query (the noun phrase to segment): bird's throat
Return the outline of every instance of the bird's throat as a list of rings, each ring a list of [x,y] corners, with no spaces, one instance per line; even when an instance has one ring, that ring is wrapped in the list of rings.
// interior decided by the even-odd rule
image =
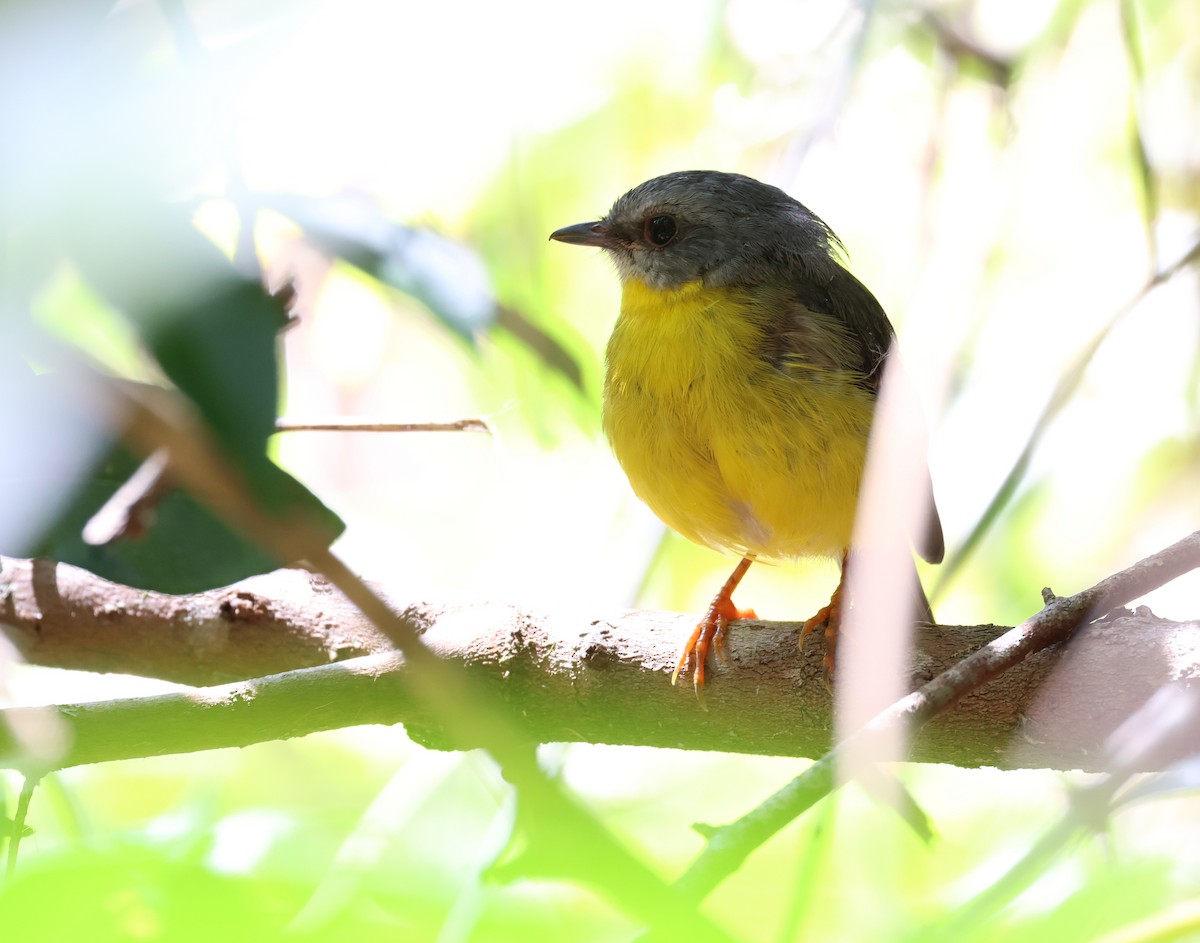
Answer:
[[[725,296],[723,291],[706,287],[702,281],[698,279],[671,289],[661,289],[635,278],[628,278],[623,282],[621,312],[624,317],[685,321],[703,314],[722,301]]]

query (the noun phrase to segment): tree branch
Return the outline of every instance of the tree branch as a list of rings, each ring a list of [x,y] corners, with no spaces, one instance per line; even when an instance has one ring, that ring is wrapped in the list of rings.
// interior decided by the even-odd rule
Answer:
[[[132,671],[197,685],[238,677],[254,679],[192,692],[56,708],[72,729],[73,745],[53,766],[244,745],[362,723],[405,723],[411,735],[433,746],[462,749],[479,745],[448,734],[441,718],[409,690],[412,669],[367,620],[322,578],[300,570],[281,570],[206,593],[175,597],[117,586],[65,564],[5,559],[0,574],[0,622],[27,661],[63,667]],[[392,607],[437,655],[466,666],[479,684],[512,706],[531,740],[619,743],[814,757],[829,749],[832,705],[822,682],[819,646],[796,650],[798,623],[740,622],[729,635],[729,666],[716,666],[708,691],[709,712],[701,711],[690,691],[667,684],[679,642],[691,628],[692,616],[632,611],[607,619],[533,613],[497,605],[457,606],[397,603]],[[1045,677],[1063,661],[1062,652],[1042,651],[982,687],[1014,660],[1012,652],[998,659],[994,645],[960,665],[960,660],[999,636],[997,627],[928,627],[919,633],[914,678],[919,683],[952,668],[953,688],[931,684],[921,696],[941,709],[967,692],[958,709],[933,722],[913,741],[913,760],[961,764],[1095,768],[1104,738],[1163,682],[1200,673],[1200,625],[1165,622],[1143,613],[1093,624],[1058,672],[1055,684],[1038,695]],[[1194,565],[1199,537],[1193,536],[1188,553],[1131,568],[1137,578],[1108,579],[1079,597],[1055,600],[1032,625],[1064,612],[1083,622]],[[0,754],[7,765],[23,764],[12,737],[0,734]]]
[[[302,514],[293,512],[281,518],[264,511],[245,485],[239,470],[231,465],[203,427],[194,422],[187,407],[167,413],[146,399],[107,383],[100,387],[124,413],[126,441],[145,453],[169,448],[178,482],[282,559],[307,559],[381,632],[395,643],[412,669],[406,679],[422,703],[438,711],[439,720],[458,736],[476,738],[515,789],[518,803],[523,810],[523,833],[531,839],[527,855],[539,854],[544,873],[587,883],[619,907],[672,938],[695,940],[729,940],[729,935],[683,901],[644,860],[630,853],[573,795],[539,767],[533,743],[522,736],[517,719],[470,681],[462,667],[437,657],[420,639],[419,630],[348,568],[327,546],[328,534]],[[48,769],[43,743],[40,766]]]
[[[392,649],[394,645],[324,579],[302,569],[284,569],[204,593],[176,596],[117,585],[74,566],[46,561],[0,557],[0,627],[27,663],[87,671],[135,674],[193,685],[210,685],[325,664]]]
[[[749,854],[835,788],[833,773],[839,754],[903,723],[919,735],[971,692],[982,693],[981,686],[1071,638],[1089,622],[1200,566],[1200,535],[1199,531],[1073,596],[1058,598],[1045,589],[1046,608],[874,716],[866,725],[736,822],[714,830],[705,848],[675,885],[690,898],[700,900],[739,867]],[[1160,650],[1151,665],[1142,664],[1144,638],[1134,637],[1136,653],[1125,630],[1114,638],[1097,640],[1097,625],[1088,626],[1086,652],[1107,645],[1107,658],[1085,663],[1084,670],[1059,672],[1053,687],[1057,695],[1074,684],[1069,697],[1061,701],[1069,716],[1059,718],[1053,709],[1042,712],[1052,725],[1069,724],[1059,732],[1070,742],[1096,735],[1095,720],[1079,707],[1103,713],[1114,698],[1124,703],[1116,724],[1104,723],[1104,733],[1076,766],[1090,770],[1118,765],[1109,755],[1104,742],[1121,721],[1142,707],[1165,683],[1196,677],[1195,649],[1182,660],[1170,649]],[[1173,738],[1172,750],[1157,752],[1153,761],[1161,766],[1200,750],[1200,732],[1193,727]],[[1035,755],[1047,743],[1037,728],[1037,714],[1030,714],[1031,730],[1021,731]],[[1129,667],[1132,682],[1123,690],[1111,675],[1113,666]],[[1124,702],[1132,687],[1138,691],[1132,705]],[[1078,660],[1073,649],[1066,659]],[[1021,757],[1031,754],[1022,746]],[[1187,634],[1195,635],[1194,623]],[[1175,676],[1163,677],[1169,669]],[[1134,771],[1126,761],[1126,772]],[[1109,672],[1098,671],[1107,664]]]

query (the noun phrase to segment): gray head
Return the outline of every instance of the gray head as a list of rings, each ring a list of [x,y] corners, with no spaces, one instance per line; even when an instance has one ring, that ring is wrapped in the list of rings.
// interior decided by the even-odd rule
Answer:
[[[569,226],[554,232],[549,238],[568,243],[601,247],[613,258],[622,279],[636,278],[662,290],[700,279],[710,286],[747,284],[824,269],[841,244],[825,223],[807,208],[777,188],[742,175],[713,171],[682,171],[654,178],[632,189],[617,200],[603,219]]]

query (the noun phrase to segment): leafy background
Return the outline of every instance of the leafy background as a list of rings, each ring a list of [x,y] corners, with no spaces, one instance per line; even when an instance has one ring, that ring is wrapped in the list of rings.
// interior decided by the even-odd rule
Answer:
[[[15,403],[75,350],[132,379],[169,378],[212,405],[211,423],[240,456],[262,449],[268,416],[368,415],[407,421],[483,415],[494,436],[292,433],[269,440],[289,486],[265,465],[256,481],[262,501],[322,502],[346,525],[336,547],[358,570],[416,599],[483,598],[545,609],[703,608],[729,562],[665,533],[633,496],[598,434],[600,361],[617,305],[617,282],[601,257],[545,242],[552,228],[598,216],[623,190],[659,172],[702,166],[743,171],[784,186],[832,224],[897,326],[933,430],[932,473],[952,549],[975,531],[1061,377],[1153,273],[1192,246],[1200,205],[1200,6],[1166,0],[861,4],[767,0],[581,6],[524,0],[505,3],[56,2],[7,4],[0,13],[0,112],[8,130],[1,184],[3,396]],[[0,926],[15,939],[629,939],[638,928],[600,898],[562,882],[493,880],[489,867],[504,851],[514,817],[508,787],[485,758],[424,752],[396,729],[360,729],[231,751],[75,768],[46,781],[35,796],[18,868],[0,894]],[[1069,593],[1195,529],[1200,325],[1194,271],[1157,289],[1110,330],[1068,404],[1047,427],[1020,482],[937,600],[941,622],[1015,622],[1038,608],[1043,584]],[[1080,773],[904,768],[903,777],[937,830],[928,846],[852,788],[784,831],[713,895],[706,910],[741,939],[932,939],[1063,815]],[[1046,866],[1009,908],[954,929],[950,939],[1086,940],[1192,900],[1200,889],[1196,803],[1185,795],[1131,806]],[[796,761],[576,745],[542,747],[542,760],[663,875],[674,876],[703,845],[691,822],[728,822],[796,773]],[[64,532],[52,526],[110,448],[96,424],[15,409],[6,482],[23,496],[0,514],[4,552],[27,552]],[[834,569],[819,563],[751,570],[741,593],[767,618],[803,618],[828,596]],[[7,704],[48,703],[163,689],[143,679],[87,676],[3,664]],[[282,314],[243,291],[260,264],[273,286],[291,278],[300,294],[278,375],[269,342]],[[1191,577],[1145,600],[1161,615],[1195,619],[1200,582]],[[215,285],[235,299],[228,323],[196,325],[188,298]],[[213,387],[203,369],[216,361],[237,385]],[[19,781],[2,781],[11,813]],[[43,473],[73,467],[77,482]]]

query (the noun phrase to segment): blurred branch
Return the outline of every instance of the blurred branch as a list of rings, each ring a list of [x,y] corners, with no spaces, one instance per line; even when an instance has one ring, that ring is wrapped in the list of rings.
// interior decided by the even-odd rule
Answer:
[[[1015,64],[1013,60],[1001,56],[988,49],[965,29],[951,24],[942,13],[926,10],[919,21],[931,34],[938,47],[954,64],[959,71],[978,71],[987,82],[1006,91],[1012,83]]]
[[[1166,906],[1145,917],[1093,939],[1091,943],[1178,943],[1195,935],[1200,929],[1200,900],[1190,899],[1171,906]]]
[[[1156,225],[1159,213],[1159,180],[1146,146],[1141,98],[1146,80],[1141,38],[1137,20],[1137,13],[1131,0],[1122,0],[1119,5],[1121,24],[1121,35],[1130,70],[1129,115],[1132,154],[1141,198],[1141,207],[1148,249],[1148,263],[1152,272],[1158,267],[1159,259]]]
[[[169,457],[165,450],[158,450],[146,458],[130,478],[121,485],[85,525],[81,536],[86,544],[101,546],[125,537],[136,538],[145,534],[152,522],[159,504],[170,488],[167,476]]]
[[[14,875],[21,840],[31,834],[26,824],[29,806],[33,792],[42,777],[36,775],[25,775],[19,795],[17,806],[10,824],[10,830],[6,857],[5,876],[6,880],[11,880]]]
[[[1067,641],[1083,625],[1200,566],[1200,534],[1199,530],[1176,543],[1072,597],[1052,598],[1039,613],[992,641],[872,718],[864,727],[746,815],[713,833],[706,847],[676,884],[691,898],[700,900],[739,868],[749,854],[835,788],[834,773],[839,754],[901,724],[915,732],[987,683],[1051,646]],[[1090,671],[1075,674],[1078,690],[1063,691],[1072,681],[1070,674],[1056,678],[1055,705],[1087,705],[1102,714],[1108,701],[1128,693],[1137,683],[1126,685],[1137,671],[1150,666],[1163,677],[1144,694],[1139,686],[1137,696],[1123,707],[1122,720],[1142,706],[1152,692],[1170,681],[1194,675],[1196,649],[1181,658],[1171,649],[1158,650],[1153,658],[1140,648],[1145,637],[1123,632],[1114,640],[1116,655],[1108,664],[1128,667],[1130,678],[1096,677]],[[1185,753],[1200,751],[1200,732],[1194,728],[1175,745]],[[1095,768],[1097,759],[1104,764],[1103,737],[1081,768]],[[1089,650],[1104,644],[1104,633],[1092,624],[1087,635]],[[1071,719],[1084,731],[1093,726],[1095,720],[1079,712]],[[1020,734],[1036,752],[1038,734],[1027,727]],[[1137,658],[1129,654],[1131,638],[1138,640]],[[1190,661],[1182,674],[1173,673]],[[1105,737],[1119,725],[1114,723],[1105,733]]]
[[[241,677],[250,681],[160,697],[56,708],[74,732],[74,745],[58,766],[240,745],[364,723],[405,723],[411,735],[435,747],[459,749],[483,745],[485,732],[461,726],[421,695],[423,669],[390,649],[390,642],[324,578],[301,570],[282,570],[206,593],[176,597],[120,587],[73,567],[41,561],[6,560],[0,576],[0,619],[17,649],[33,664],[100,670],[125,670],[202,686]],[[620,743],[812,757],[828,749],[832,704],[823,684],[820,645],[797,651],[798,623],[740,622],[729,638],[730,667],[715,666],[704,712],[690,693],[667,683],[680,641],[691,629],[692,616],[632,611],[611,619],[539,615],[500,605],[448,606],[391,604],[435,656],[465,670],[489,702],[502,702],[518,717],[529,740]],[[915,739],[912,759],[968,765],[1095,767],[1104,738],[1161,683],[1200,669],[1200,642],[1191,626],[1129,615],[1088,629],[1089,668],[1056,681],[1053,715],[1035,709],[1041,684],[1063,657],[1050,651],[1010,671]],[[962,656],[995,639],[999,628],[925,627],[918,636],[917,674],[940,676],[920,692],[926,717],[941,711],[1015,662],[1012,649],[991,645],[960,663]],[[1040,626],[1051,618],[1085,620],[1101,613],[1072,607],[1073,600],[1057,600],[1025,626]],[[21,764],[11,737],[0,742],[5,763]],[[1131,636],[1138,639],[1138,658],[1127,657]]]
[[[551,856],[562,867],[552,875],[589,884],[615,904],[649,926],[663,929],[669,936],[694,940],[726,940],[730,937],[701,914],[638,857],[629,852],[574,796],[539,767],[534,746],[516,714],[507,709],[499,693],[476,682],[458,665],[443,659],[425,644],[418,612],[397,612],[387,600],[353,573],[329,548],[322,528],[298,509],[282,515],[265,511],[247,486],[241,469],[227,460],[206,427],[195,421],[187,408],[165,409],[152,398],[139,396],[137,391],[93,376],[94,391],[112,413],[124,417],[123,438],[144,454],[167,448],[171,456],[173,477],[193,495],[281,560],[303,559],[327,579],[326,593],[336,590],[404,654],[406,688],[419,708],[430,713],[451,735],[487,751],[516,791],[519,803],[530,812],[525,829],[538,828],[534,850],[554,852],[554,841],[586,849],[586,855]],[[146,725],[144,714],[133,735],[145,739],[153,729],[178,739],[182,730],[169,723]],[[256,704],[260,680],[224,694],[236,703],[247,699]],[[286,709],[304,717],[324,702],[306,697]],[[242,732],[256,737],[260,718],[252,714],[250,727]],[[288,718],[293,734],[302,732],[295,717]],[[101,724],[102,736],[112,737],[114,729]],[[195,695],[185,695],[184,706],[196,704]],[[348,718],[342,725],[364,722]]]
[[[935,602],[979,544],[1009,502],[1024,478],[1033,455],[1054,418],[1069,401],[1079,386],[1094,355],[1118,323],[1138,306],[1154,289],[1168,281],[1187,267],[1200,263],[1200,239],[1197,239],[1186,253],[1169,266],[1156,272],[1109,320],[1078,353],[1059,380],[1015,462],[985,510],[963,543],[939,569],[938,579],[929,595],[931,602]]]

